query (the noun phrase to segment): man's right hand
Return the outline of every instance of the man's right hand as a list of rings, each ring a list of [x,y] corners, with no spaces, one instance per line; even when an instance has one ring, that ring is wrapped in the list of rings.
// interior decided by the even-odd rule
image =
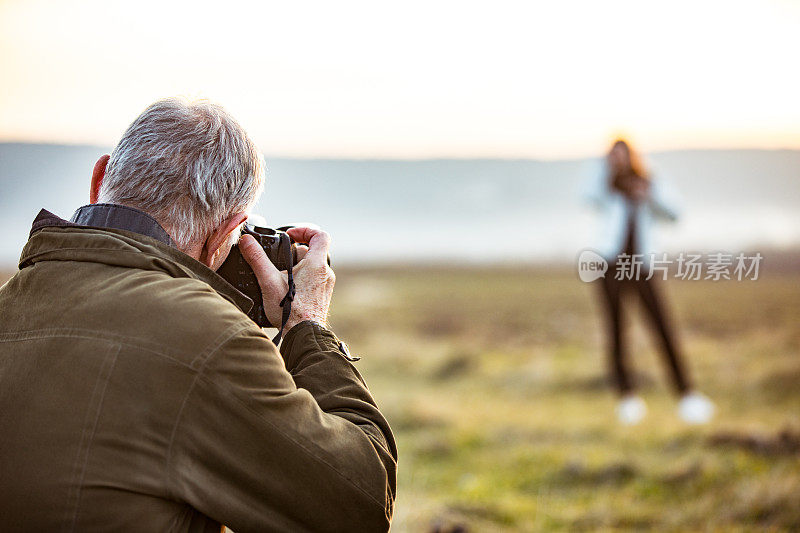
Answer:
[[[295,241],[302,244],[297,247],[298,261],[293,270],[296,292],[291,311],[284,333],[288,332],[293,326],[305,320],[311,320],[326,326],[329,308],[335,282],[334,272],[327,264],[328,253],[330,245],[330,236],[322,230],[303,227],[295,227],[286,231]],[[270,322],[276,325],[281,324],[282,312],[279,304],[288,290],[288,275],[277,270],[255,239],[249,235],[243,235],[239,242],[240,251],[255,273],[262,291],[265,312]]]

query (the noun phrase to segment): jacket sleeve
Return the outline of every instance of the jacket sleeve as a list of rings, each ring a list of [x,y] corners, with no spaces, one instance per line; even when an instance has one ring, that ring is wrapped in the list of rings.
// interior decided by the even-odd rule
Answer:
[[[606,176],[606,170],[602,161],[591,160],[584,165],[584,177],[580,183],[578,192],[583,204],[599,210],[606,209],[609,197]]]
[[[284,360],[259,328],[249,326],[226,341],[207,358],[185,400],[168,453],[168,486],[175,497],[239,533],[251,531],[387,531],[390,525],[395,494],[397,452],[391,431],[360,375],[339,348],[339,342],[330,331],[309,321],[295,326],[285,337],[282,349]]]
[[[653,180],[651,195],[651,207],[655,216],[663,220],[672,221],[676,221],[680,216],[680,198],[676,191],[668,180],[663,177],[659,176]]]

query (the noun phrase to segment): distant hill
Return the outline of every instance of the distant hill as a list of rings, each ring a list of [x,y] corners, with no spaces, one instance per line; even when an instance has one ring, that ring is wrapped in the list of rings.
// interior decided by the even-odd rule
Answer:
[[[272,224],[311,220],[327,228],[334,237],[334,258],[344,262],[470,260],[479,262],[557,260],[572,258],[577,250],[589,244],[586,230],[593,220],[580,204],[581,183],[600,166],[598,160],[539,161],[535,160],[310,160],[268,158],[267,190],[258,209]],[[685,199],[685,216],[682,222],[665,234],[667,250],[723,249],[732,251],[762,247],[791,247],[800,245],[800,151],[726,150],[659,152],[648,157],[656,176],[669,177]],[[104,147],[0,143],[0,266],[14,265],[27,236],[30,222],[42,206],[66,218],[88,199],[89,176],[95,160],[109,149]]]

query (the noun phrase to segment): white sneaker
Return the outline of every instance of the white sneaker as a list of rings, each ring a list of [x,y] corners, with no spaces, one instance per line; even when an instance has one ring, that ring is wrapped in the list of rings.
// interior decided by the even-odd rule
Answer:
[[[621,424],[628,426],[636,425],[643,419],[647,411],[646,405],[640,397],[631,395],[625,397],[617,404],[616,411],[617,418]]]
[[[711,400],[702,394],[693,392],[683,395],[678,406],[678,414],[683,421],[689,424],[704,424],[709,422],[713,417],[715,410],[715,406]]]

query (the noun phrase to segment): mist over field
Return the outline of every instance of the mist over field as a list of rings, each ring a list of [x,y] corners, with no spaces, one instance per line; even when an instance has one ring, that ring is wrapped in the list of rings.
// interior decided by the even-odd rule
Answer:
[[[462,261],[483,263],[571,261],[579,249],[591,245],[592,215],[580,198],[587,179],[602,168],[599,159],[552,161],[522,160],[333,160],[268,158],[267,189],[256,210],[273,225],[309,221],[325,227],[334,237],[333,255],[338,264],[404,262],[447,262]],[[739,252],[743,250],[793,248],[800,246],[800,150],[697,150],[653,153],[647,159],[656,178],[668,179],[683,198],[683,217],[679,224],[662,228],[662,242],[666,251],[698,250]],[[104,147],[0,143],[0,267],[13,267],[26,240],[31,221],[42,206],[66,218],[88,201],[89,176],[96,158],[110,150]]]

